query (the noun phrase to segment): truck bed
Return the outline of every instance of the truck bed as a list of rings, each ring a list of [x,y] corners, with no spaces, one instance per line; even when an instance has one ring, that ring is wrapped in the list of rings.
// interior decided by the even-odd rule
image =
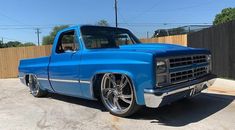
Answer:
[[[19,68],[19,77],[22,77],[26,75],[27,74],[36,74],[38,79],[42,81],[39,83],[43,85],[41,86],[46,86],[49,88],[43,88],[45,89],[52,90],[48,79],[49,79],[48,76],[48,67],[50,59],[50,57],[48,56],[44,57],[34,58],[28,59],[24,59],[20,60],[19,66],[18,70]]]
[[[41,57],[37,58],[25,59],[20,60],[19,67],[19,71],[22,73],[29,73],[37,71],[36,73],[42,73],[42,71],[45,71],[47,74],[47,69],[49,62],[49,57]]]

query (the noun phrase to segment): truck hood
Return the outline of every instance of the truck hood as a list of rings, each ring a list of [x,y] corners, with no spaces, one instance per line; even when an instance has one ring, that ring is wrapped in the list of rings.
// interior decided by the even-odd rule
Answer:
[[[144,43],[142,44],[137,44],[127,45],[123,45],[119,46],[120,50],[138,51],[145,52],[153,53],[157,55],[168,56],[172,55],[176,56],[176,55],[193,54],[209,54],[210,52],[206,49],[197,48],[193,48],[177,45],[173,44],[159,43]]]

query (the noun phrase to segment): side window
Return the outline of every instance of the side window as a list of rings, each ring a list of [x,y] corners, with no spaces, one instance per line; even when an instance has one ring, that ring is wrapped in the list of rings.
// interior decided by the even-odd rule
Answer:
[[[129,36],[128,34],[124,33],[123,34],[119,34],[115,36],[115,43],[118,45],[116,46],[123,45],[133,44],[132,40]]]
[[[57,44],[56,53],[62,53],[75,51],[80,48],[76,46],[78,45],[78,44],[76,36],[75,31],[70,31],[62,33],[59,39]]]
[[[83,36],[84,40],[88,49],[89,47],[90,49],[93,48],[105,48],[105,46],[109,45],[109,42],[107,38],[105,37],[99,36],[85,35],[87,36]]]

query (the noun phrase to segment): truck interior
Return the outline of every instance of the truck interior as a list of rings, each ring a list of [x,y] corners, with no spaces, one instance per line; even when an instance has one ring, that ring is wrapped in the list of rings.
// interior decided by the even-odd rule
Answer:
[[[77,45],[77,39],[75,35],[75,31],[72,30],[72,31],[65,32],[60,35],[57,46],[56,50],[56,54],[57,53],[72,52],[77,50],[78,49],[77,47],[78,43]]]

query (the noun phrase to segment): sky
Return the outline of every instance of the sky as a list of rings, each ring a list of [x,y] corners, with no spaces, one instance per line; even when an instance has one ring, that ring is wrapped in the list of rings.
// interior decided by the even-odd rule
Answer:
[[[42,41],[42,37],[48,35],[54,26],[58,25],[67,24],[75,25],[78,24],[95,24],[100,20],[104,19],[108,21],[111,26],[115,26],[114,7],[114,0],[1,0],[0,17],[0,39],[3,38],[4,42],[10,41],[31,42],[37,43],[36,27],[40,29],[40,42]],[[118,17],[119,27],[123,27],[129,29],[140,38],[146,37],[147,31],[151,37],[155,30],[163,28],[171,28],[185,25],[206,24],[212,24],[214,17],[224,8],[231,7],[235,7],[235,0],[118,0]]]

